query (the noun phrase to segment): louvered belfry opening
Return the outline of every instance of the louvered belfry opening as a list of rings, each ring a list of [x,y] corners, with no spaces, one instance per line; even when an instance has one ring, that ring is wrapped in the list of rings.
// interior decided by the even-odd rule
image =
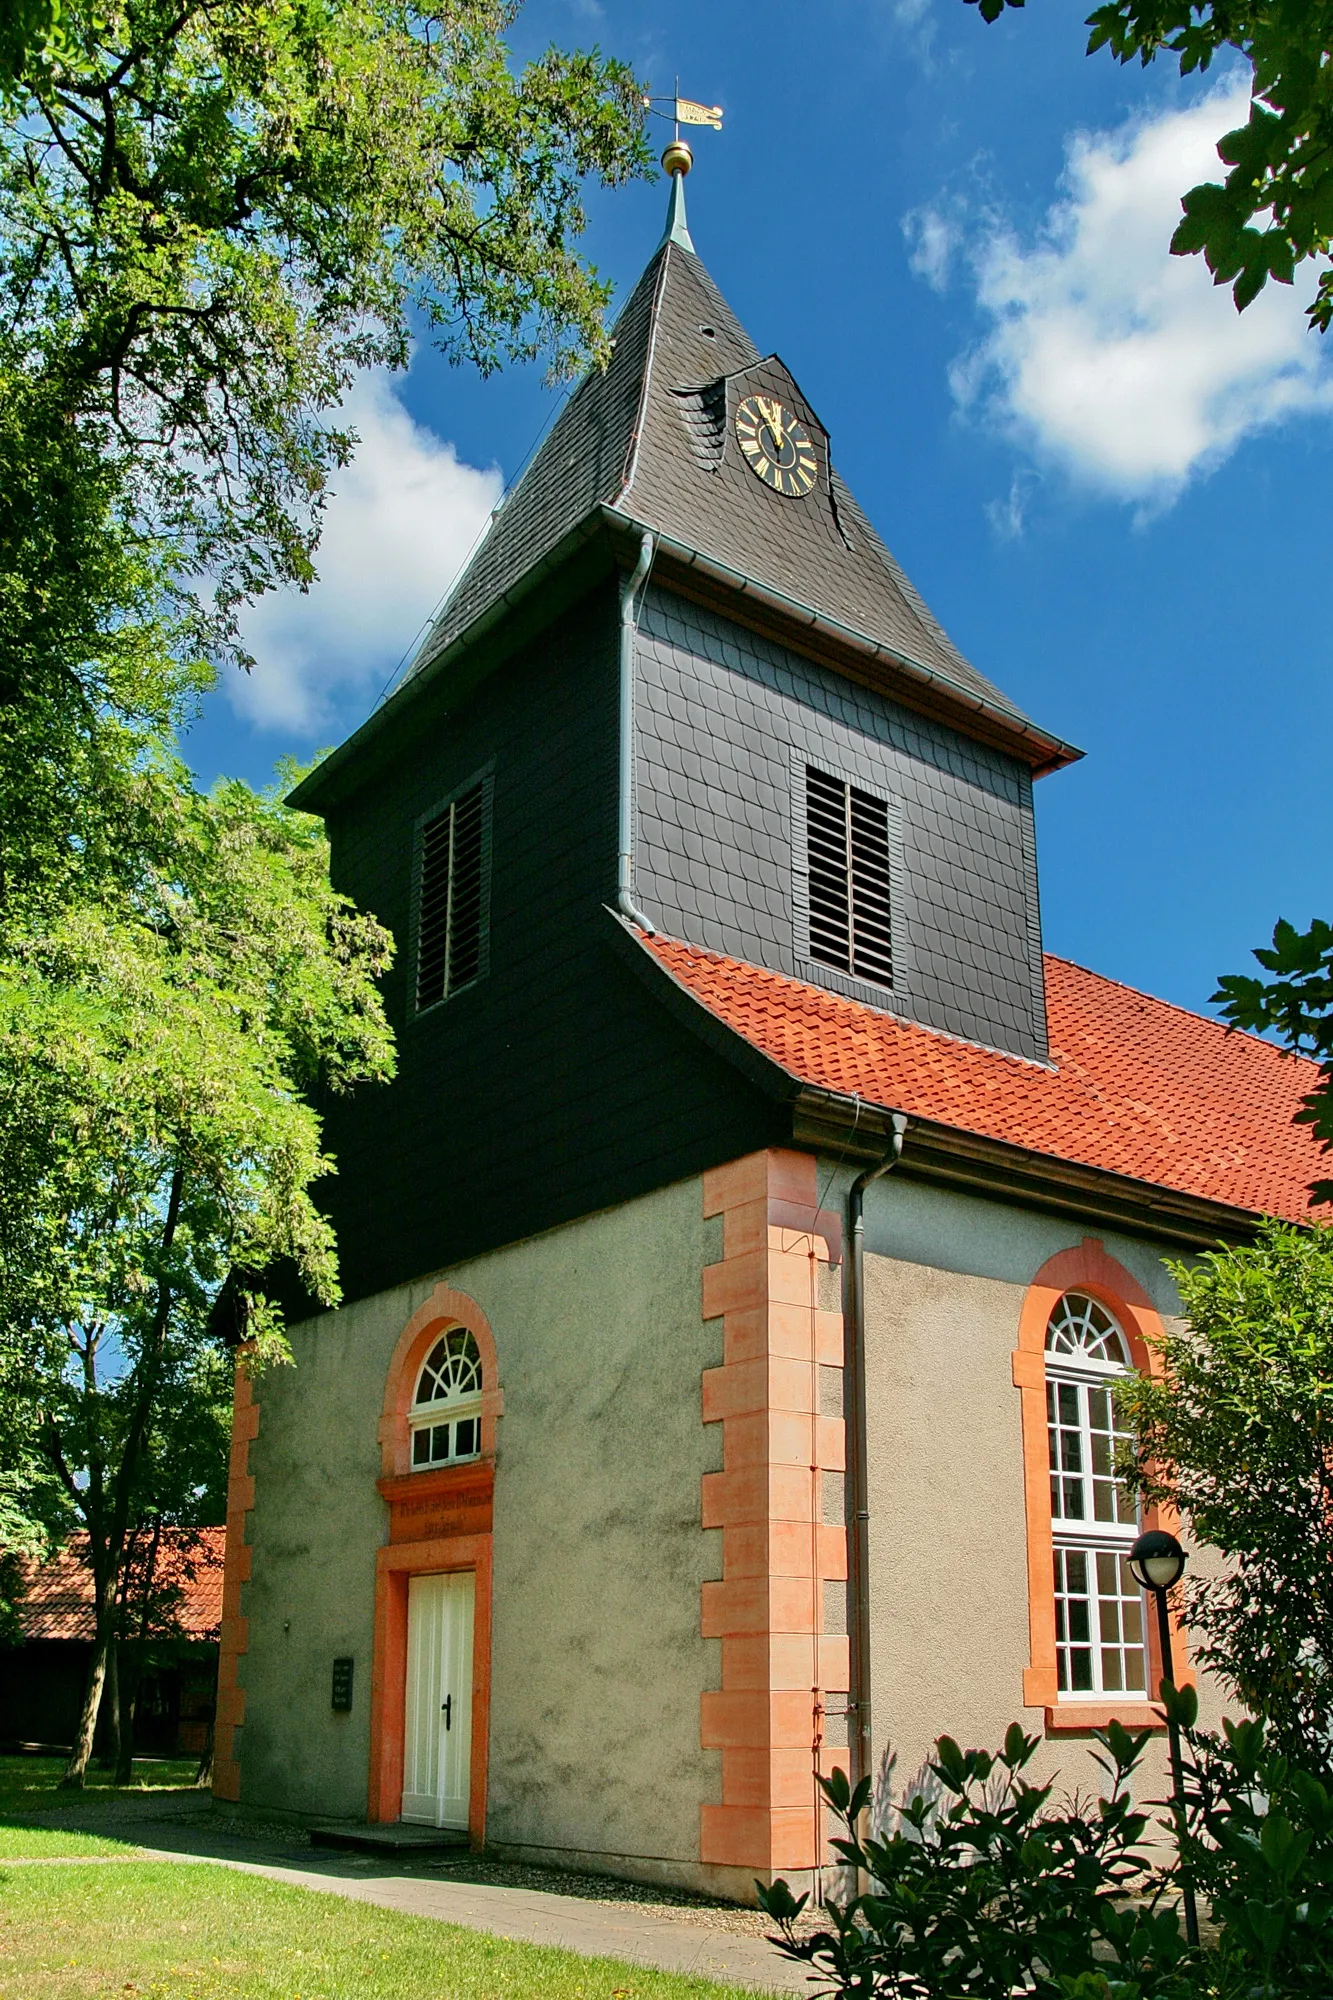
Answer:
[[[810,956],[816,961],[879,984],[892,985],[890,812],[886,804],[843,781],[807,766],[806,781]]]
[[[483,935],[483,858],[484,786],[480,783],[456,799],[424,827],[422,835],[417,993],[417,1008],[429,1007],[475,981],[480,976]]]

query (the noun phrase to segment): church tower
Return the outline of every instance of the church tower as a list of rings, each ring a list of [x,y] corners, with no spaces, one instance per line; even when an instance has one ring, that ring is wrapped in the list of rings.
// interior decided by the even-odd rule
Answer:
[[[759,1103],[682,1039],[640,990],[620,929],[665,935],[853,997],[886,1014],[1041,1062],[1047,1053],[1031,780],[1079,754],[1029,720],[958,652],[895,561],[837,472],[831,439],[808,395],[776,353],[760,354],[696,254],[684,211],[688,148],[675,144],[667,231],[615,323],[610,363],[581,382],[492,524],[397,692],[299,790],[292,801],[327,818],[338,885],[392,926],[399,957],[386,991],[401,1053],[399,1081],[331,1114],[339,1177],[333,1196],[346,1284],[354,1296],[611,1202],[791,1130],[789,1113]]]

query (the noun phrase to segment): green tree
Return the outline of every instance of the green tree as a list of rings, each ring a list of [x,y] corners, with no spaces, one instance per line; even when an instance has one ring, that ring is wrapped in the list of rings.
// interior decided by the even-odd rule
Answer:
[[[1318,919],[1303,933],[1284,920],[1275,927],[1271,948],[1259,948],[1254,955],[1272,977],[1265,981],[1248,975],[1224,975],[1212,1000],[1234,1027],[1260,1032],[1276,1032],[1289,1049],[1311,1056],[1319,1065],[1320,1080],[1305,1097],[1295,1122],[1309,1124],[1325,1153],[1333,1149],[1333,926]],[[1312,1202],[1333,1202],[1333,1179],[1316,1181],[1311,1188]]]
[[[393,1049],[375,983],[391,956],[389,934],[329,887],[327,847],[319,823],[232,781],[201,797],[180,767],[162,760],[125,780],[142,820],[134,880],[93,883],[0,959],[0,1187],[0,1437],[12,1470],[29,1471],[28,1513],[86,1530],[95,1588],[97,1637],[69,1779],[83,1782],[114,1637],[123,1567],[132,1529],[189,1480],[191,1437],[217,1405],[219,1354],[242,1339],[254,1367],[285,1358],[282,1314],[258,1276],[285,1262],[309,1294],[329,1305],[338,1299],[334,1244],[310,1188],[327,1169],[313,1097],[391,1074]]]
[[[309,583],[327,481],[355,444],[337,418],[341,396],[359,368],[405,365],[415,331],[482,370],[547,351],[557,373],[607,353],[602,314],[608,291],[578,256],[584,181],[614,184],[647,166],[639,90],[626,67],[597,53],[551,51],[517,70],[505,46],[510,0],[60,0],[27,0],[0,33],[0,770],[0,893],[20,894],[72,789],[88,797],[89,742],[106,716],[136,725],[181,713],[212,662],[244,659],[233,615],[239,602],[282,582]]]
[[[1186,1322],[1163,1337],[1163,1374],[1131,1377],[1117,1394],[1123,1415],[1136,1434],[1131,1471],[1146,1500],[1179,1505],[1195,1537],[1227,1558],[1222,1575],[1186,1581],[1183,1593],[1199,1657],[1253,1712],[1265,1716],[1274,1748],[1333,1774],[1333,1228],[1302,1229],[1269,1221],[1253,1246],[1215,1252],[1173,1268]]]
[[[1231,50],[1245,58],[1254,73],[1249,121],[1219,141],[1219,161],[1230,170],[1221,181],[1202,183],[1183,194],[1184,215],[1171,240],[1174,254],[1202,254],[1217,283],[1231,285],[1238,310],[1253,302],[1270,278],[1290,285],[1297,264],[1313,259],[1328,263],[1333,234],[1333,0],[1107,0],[1088,17],[1088,54],[1105,47],[1122,64],[1136,59],[1146,66],[1163,54],[1177,58],[1181,75],[1206,71],[1217,56]],[[1312,325],[1325,332],[1333,319],[1333,269],[1322,270],[1309,314]],[[1025,0],[969,0],[989,23]]]

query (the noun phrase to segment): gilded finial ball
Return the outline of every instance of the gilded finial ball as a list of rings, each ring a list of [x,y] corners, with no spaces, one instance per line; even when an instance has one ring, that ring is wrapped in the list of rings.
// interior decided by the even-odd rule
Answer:
[[[668,144],[662,155],[661,164],[671,176],[688,174],[693,164],[692,150],[686,142],[677,138]]]

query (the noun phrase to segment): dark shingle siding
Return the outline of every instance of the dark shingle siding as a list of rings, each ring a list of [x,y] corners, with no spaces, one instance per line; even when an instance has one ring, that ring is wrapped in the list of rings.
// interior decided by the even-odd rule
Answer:
[[[793,935],[792,754],[897,802],[902,814],[902,891],[894,925],[894,1011],[933,1027],[1040,1059],[1046,1051],[1029,775],[1021,765],[919,717],[683,600],[651,588],[642,612],[637,649],[636,885],[643,908],[668,934],[884,1004],[883,992],[797,960]]]
[[[440,1268],[471,1254],[611,1205],[780,1137],[773,1108],[665,1013],[610,945],[615,884],[617,671],[615,592],[608,584],[487,681],[470,703],[331,819],[336,883],[390,924],[401,947],[385,996],[399,1040],[399,1078],[327,1106],[327,1138],[341,1171],[325,1186],[339,1239],[345,1294],[352,1299]],[[413,829],[419,815],[493,757],[495,780],[488,977],[424,1016],[406,1018],[412,968],[407,958]]]

